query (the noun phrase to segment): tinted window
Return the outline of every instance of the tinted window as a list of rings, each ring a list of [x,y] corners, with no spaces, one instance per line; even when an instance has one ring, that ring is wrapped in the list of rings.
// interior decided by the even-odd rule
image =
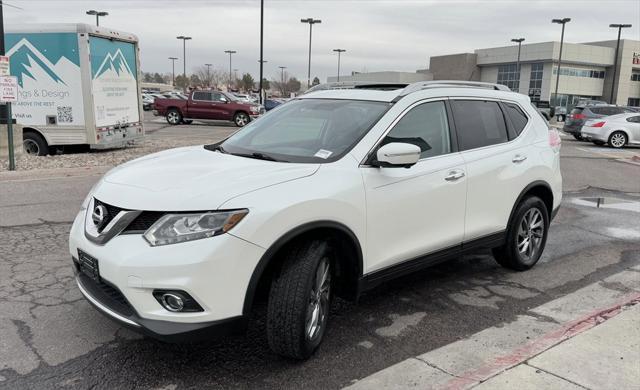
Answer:
[[[570,114],[578,114],[582,113],[583,109],[584,108],[578,107],[577,107],[571,110]]]
[[[500,108],[497,102],[485,101],[472,101],[454,100],[452,102],[453,112],[460,146],[460,150],[467,150],[502,143],[508,141],[506,127],[504,117]]]
[[[640,123],[640,116],[635,116],[627,118],[628,123],[629,122]]]
[[[522,131],[526,125],[528,121],[528,117],[524,113],[517,104],[506,103],[505,105],[506,109],[506,113],[510,120],[517,135],[519,135]]]
[[[412,109],[405,115],[400,120],[387,135],[381,144],[383,145],[394,142],[402,142],[417,145],[422,149],[421,158],[433,157],[451,152],[450,141],[450,136],[447,115],[444,102],[432,102],[419,105]]]
[[[193,95],[192,99],[195,100],[204,100],[206,101],[211,100],[211,93],[207,92],[194,92]]]
[[[595,114],[600,115],[610,115],[608,112],[608,108],[606,107],[593,107],[588,110]]]
[[[228,101],[228,99],[224,95],[220,93],[215,92],[213,93],[212,94],[212,99],[213,101],[222,102]]]

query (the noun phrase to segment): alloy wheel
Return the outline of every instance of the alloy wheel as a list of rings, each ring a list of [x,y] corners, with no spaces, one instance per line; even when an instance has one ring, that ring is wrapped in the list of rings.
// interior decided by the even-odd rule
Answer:
[[[310,292],[309,300],[307,309],[305,325],[305,334],[308,340],[315,340],[321,334],[326,323],[327,315],[329,309],[331,282],[330,262],[325,258],[318,265],[315,275],[312,288]]]
[[[517,248],[522,259],[528,262],[534,259],[540,249],[544,235],[544,219],[539,209],[535,208],[530,208],[524,215],[520,222],[517,237]]]
[[[176,124],[179,122],[179,118],[177,113],[175,112],[170,112],[167,114],[167,118],[170,124]]]
[[[28,155],[32,155],[36,156],[39,155],[40,149],[38,143],[31,139],[27,139],[23,141],[23,146],[24,150]]]
[[[610,141],[611,145],[616,148],[620,148],[624,146],[626,142],[626,138],[624,134],[619,132],[612,134]]]
[[[236,122],[235,120],[236,125],[241,126],[239,127],[245,126],[248,122],[248,118],[246,114],[238,114],[236,117]]]

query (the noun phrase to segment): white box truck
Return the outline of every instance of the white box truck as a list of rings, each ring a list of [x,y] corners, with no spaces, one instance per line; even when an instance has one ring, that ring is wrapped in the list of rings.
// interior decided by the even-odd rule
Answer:
[[[102,26],[97,27],[84,24],[44,24],[32,25],[24,24],[14,28],[8,28],[5,37],[6,52],[10,59],[10,74],[18,78],[18,101],[12,105],[13,118],[22,125],[25,152],[36,155],[45,155],[67,145],[88,145],[93,149],[101,149],[123,147],[144,137],[140,83],[138,39],[132,34],[118,31]]]

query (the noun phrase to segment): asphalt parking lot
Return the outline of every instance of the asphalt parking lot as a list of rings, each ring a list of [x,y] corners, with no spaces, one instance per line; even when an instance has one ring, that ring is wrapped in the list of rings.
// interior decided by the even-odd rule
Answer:
[[[85,194],[109,166],[80,170],[67,169],[0,175],[0,361],[0,388],[14,389],[73,388],[144,388],[161,389],[194,388],[340,388],[403,360],[465,338],[481,330],[509,322],[533,308],[640,265],[640,166],[629,161],[640,149],[631,148],[618,151],[563,137],[562,158],[564,193],[562,209],[552,224],[546,250],[540,263],[529,272],[517,273],[501,269],[487,253],[467,256],[383,285],[363,297],[357,305],[336,300],[326,340],[316,355],[303,364],[282,359],[270,353],[264,337],[264,312],[258,311],[246,336],[188,345],[171,345],[144,338],[112,323],[90,306],[81,296],[73,280],[67,241],[70,225]],[[176,139],[195,144],[218,141],[237,129],[228,124],[169,127],[160,119],[147,116],[147,129],[150,140]],[[622,292],[629,288],[616,285]]]

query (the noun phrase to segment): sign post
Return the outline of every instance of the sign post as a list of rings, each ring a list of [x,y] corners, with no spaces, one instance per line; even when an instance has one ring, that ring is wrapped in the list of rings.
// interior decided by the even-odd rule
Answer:
[[[16,76],[1,75],[3,59],[0,56],[0,102],[6,104],[7,118],[7,128],[8,134],[7,134],[9,161],[9,170],[15,170],[15,162],[13,136],[13,122],[11,108],[11,102],[17,101],[18,91],[18,84]],[[7,58],[6,64],[7,72],[8,74],[8,57],[3,58]]]

